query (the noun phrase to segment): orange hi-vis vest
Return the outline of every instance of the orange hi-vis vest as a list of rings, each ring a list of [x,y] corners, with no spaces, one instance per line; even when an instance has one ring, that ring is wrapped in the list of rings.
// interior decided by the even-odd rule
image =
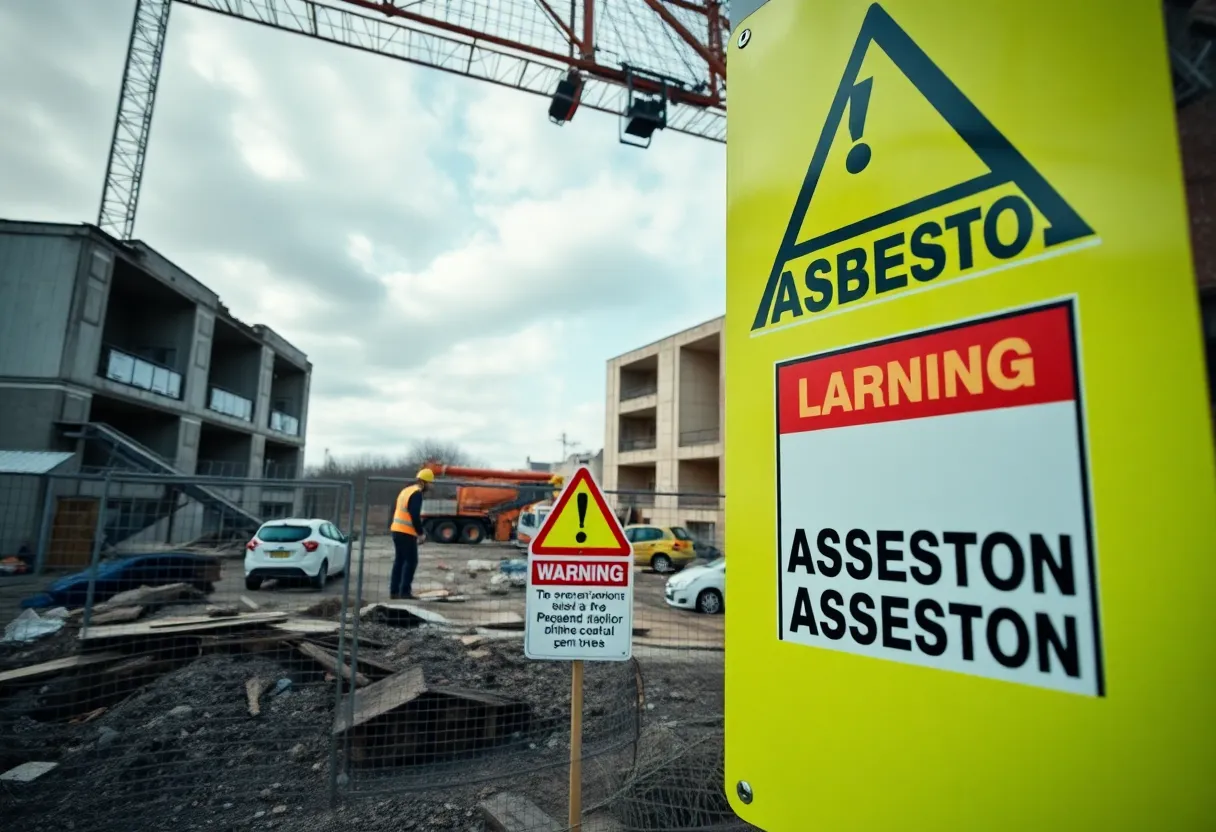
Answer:
[[[400,492],[396,501],[394,516],[391,526],[391,532],[399,532],[415,536],[418,534],[408,511],[408,503],[413,494],[420,490],[419,486],[415,484],[405,488]]]

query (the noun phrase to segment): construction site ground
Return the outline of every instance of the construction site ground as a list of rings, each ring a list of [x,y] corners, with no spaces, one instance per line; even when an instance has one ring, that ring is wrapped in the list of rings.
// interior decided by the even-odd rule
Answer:
[[[519,587],[493,595],[489,582],[500,558],[525,557],[524,551],[510,544],[484,543],[475,545],[427,543],[420,547],[419,565],[413,587],[415,594],[441,588],[468,601],[429,605],[454,622],[477,622],[493,612],[512,611],[523,616],[526,593]],[[648,632],[635,638],[635,647],[722,648],[724,635],[724,615],[709,616],[670,607],[664,601],[665,576],[637,568],[635,572],[635,597],[634,626]],[[235,598],[244,593],[259,604],[274,609],[302,609],[316,603],[318,594],[341,599],[343,578],[332,579],[323,592],[283,582],[253,593],[245,590],[240,558],[224,563],[223,580],[217,587],[215,596]],[[367,538],[364,554],[362,605],[390,600],[389,577],[393,562],[392,542],[386,535]],[[494,570],[470,575],[468,562],[478,560],[494,562]],[[359,542],[355,542],[349,597],[355,598]]]
[[[569,696],[569,665],[524,659],[520,628],[484,629],[480,622],[523,616],[524,591],[516,587],[489,586],[500,557],[515,557],[519,550],[499,544],[422,546],[415,593],[441,589],[467,600],[420,602],[412,606],[442,615],[443,624],[391,621],[367,607],[387,600],[392,556],[388,538],[368,539],[361,603],[359,671],[371,676],[362,686],[420,667],[428,685],[510,698],[531,708],[532,729],[508,748],[481,751],[473,761],[377,771],[344,768],[337,782],[338,803],[332,806],[330,741],[337,690],[333,674],[301,652],[317,636],[331,660],[340,621],[342,578],[335,578],[322,592],[288,584],[247,592],[239,555],[225,559],[221,580],[207,597],[152,610],[125,628],[146,633],[168,620],[193,621],[219,608],[253,622],[245,629],[194,638],[187,656],[157,654],[153,664],[137,667],[152,649],[118,637],[115,648],[126,656],[114,666],[79,668],[15,684],[0,684],[0,772],[33,760],[59,765],[32,783],[0,783],[0,809],[10,830],[118,829],[137,806],[141,829],[313,832],[341,828],[467,832],[498,828],[487,820],[486,805],[519,799],[533,802],[557,825],[528,827],[540,832],[564,828]],[[586,832],[679,828],[740,829],[722,795],[722,618],[668,608],[662,599],[665,576],[636,572],[635,663],[589,664],[586,678],[584,775]],[[29,645],[0,647],[0,672],[81,654],[78,617],[60,632]],[[0,601],[7,621],[17,613],[15,601],[50,579],[0,581]],[[291,684],[286,693],[262,692],[260,716],[250,716],[247,686],[252,679]],[[287,623],[298,628],[291,635],[269,629]],[[495,569],[469,569],[476,560],[491,561]],[[281,616],[266,626],[256,616]]]

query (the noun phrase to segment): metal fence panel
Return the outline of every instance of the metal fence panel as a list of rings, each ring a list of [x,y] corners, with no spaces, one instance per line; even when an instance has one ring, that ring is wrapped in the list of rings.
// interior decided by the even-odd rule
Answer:
[[[356,816],[366,829],[409,827],[454,832],[480,828],[485,813],[533,814],[537,831],[564,827],[570,733],[570,669],[566,663],[527,661],[522,654],[524,551],[508,518],[457,513],[456,486],[441,482],[423,505],[433,533],[443,521],[479,523],[486,534],[479,544],[424,542],[410,600],[393,599],[389,584],[396,556],[388,527],[394,500],[405,482],[375,477],[356,483],[271,478],[169,477],[113,472],[40,479],[11,488],[10,511],[0,490],[0,534],[32,540],[49,573],[28,586],[29,596],[66,572],[83,572],[87,579],[36,609],[44,621],[64,621],[57,632],[26,644],[0,645],[0,771],[25,762],[56,762],[56,769],[27,784],[0,783],[0,802],[13,829],[128,828],[135,811],[146,829],[336,828]],[[722,795],[722,614],[702,614],[667,603],[665,575],[639,561],[635,578],[635,660],[624,663],[589,663],[585,675],[583,758],[584,830],[742,829]],[[282,578],[246,583],[245,551],[257,522],[280,514],[323,519],[339,528],[350,561],[323,586]],[[722,542],[717,495],[621,493],[607,495],[617,513],[641,512],[625,519],[687,529],[700,546],[691,564],[706,563]],[[161,561],[127,582],[149,587],[118,595],[111,571],[117,559],[136,555],[152,562]]]

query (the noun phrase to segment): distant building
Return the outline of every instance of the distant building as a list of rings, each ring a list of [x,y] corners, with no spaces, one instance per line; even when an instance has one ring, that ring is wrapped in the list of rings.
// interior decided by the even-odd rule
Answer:
[[[538,462],[527,458],[526,463],[526,470],[533,471],[550,472],[568,479],[581,466],[587,466],[598,483],[603,484],[603,450],[595,452],[576,452],[571,454],[564,460],[560,462]]]
[[[724,319],[720,317],[607,361],[606,427],[602,482],[606,489],[633,492],[615,497],[620,513],[629,521],[684,525],[698,538],[721,545],[724,525],[724,500],[720,498],[724,476],[722,427],[724,412],[722,345]]]
[[[265,325],[248,325],[234,318],[216,294],[143,242],[122,243],[93,226],[0,220],[0,451],[59,451],[71,455],[54,466],[56,473],[118,470],[160,474],[289,479],[299,476],[304,454],[311,367],[305,354]],[[169,495],[153,487],[124,487],[107,502],[107,538],[110,544],[154,528],[158,536],[187,505],[200,516],[192,523],[180,523],[162,539],[229,526],[244,529],[264,518],[291,514],[299,495],[292,489],[176,489]],[[0,509],[0,550],[30,536],[29,528],[14,528]],[[87,516],[92,484],[84,483],[80,494],[58,495]]]

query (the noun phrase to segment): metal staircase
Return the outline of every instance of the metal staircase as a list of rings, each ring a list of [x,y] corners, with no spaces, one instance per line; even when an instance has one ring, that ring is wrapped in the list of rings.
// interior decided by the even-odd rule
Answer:
[[[176,494],[181,493],[219,515],[225,528],[252,534],[261,526],[262,519],[212,488],[189,480],[164,483],[174,491],[174,499],[157,501],[159,507],[154,511],[142,513],[136,523],[129,519],[114,529],[107,529],[109,543],[114,544],[139,533],[184,507],[177,502]],[[181,477],[182,473],[157,453],[126,434],[106,424],[98,422],[62,424],[68,438],[81,439],[105,448],[110,456],[109,468],[127,470],[135,473]]]

